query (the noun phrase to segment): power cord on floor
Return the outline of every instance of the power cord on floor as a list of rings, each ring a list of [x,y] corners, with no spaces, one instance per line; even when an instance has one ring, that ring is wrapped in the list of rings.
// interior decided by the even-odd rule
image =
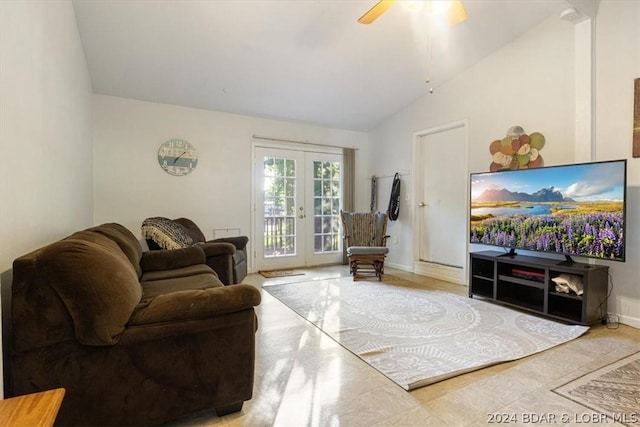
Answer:
[[[613,290],[613,280],[611,274],[608,274],[609,282],[610,286],[608,290],[606,298],[600,303],[599,307],[601,315],[602,324],[607,326],[607,329],[618,329],[619,325],[619,317],[614,314],[603,313],[603,306],[606,307],[606,304]]]
[[[619,318],[617,315],[613,314],[609,314],[606,318],[607,325],[607,329],[618,329],[619,327]]]

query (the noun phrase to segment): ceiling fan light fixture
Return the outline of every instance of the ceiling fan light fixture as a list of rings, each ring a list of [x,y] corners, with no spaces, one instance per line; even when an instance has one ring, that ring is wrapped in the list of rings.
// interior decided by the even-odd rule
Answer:
[[[467,19],[467,14],[460,0],[451,0],[447,12],[447,20],[449,25],[455,25],[464,21]]]
[[[467,14],[460,0],[431,0],[428,4],[428,11],[429,15],[434,16],[436,20],[444,22],[445,20],[451,26],[455,25],[462,22],[467,19]]]
[[[437,20],[447,21],[448,25],[454,25],[462,22],[467,19],[467,14],[460,0],[431,0],[427,2],[427,14],[435,16]],[[358,19],[358,22],[362,24],[370,24],[380,17],[384,13],[394,4],[396,0],[379,0],[376,4]],[[407,9],[417,11],[424,2],[420,0],[405,0],[403,3]]]
[[[395,3],[395,0],[381,0],[374,5],[374,6],[358,19],[358,22],[362,24],[369,24],[373,22]]]
[[[421,0],[404,0],[406,1],[401,1],[401,5],[408,11],[413,12],[419,11],[423,6],[425,1]]]

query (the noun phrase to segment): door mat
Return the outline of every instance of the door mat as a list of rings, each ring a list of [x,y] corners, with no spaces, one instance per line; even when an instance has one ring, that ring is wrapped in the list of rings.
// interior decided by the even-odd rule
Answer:
[[[627,426],[640,426],[640,352],[638,352],[597,370],[587,374],[553,390],[556,393],[582,405],[587,408],[605,415],[614,421]]]
[[[262,270],[258,272],[264,277],[267,278],[271,278],[284,277],[293,276],[304,275],[305,273],[299,270],[278,270],[264,271]]]

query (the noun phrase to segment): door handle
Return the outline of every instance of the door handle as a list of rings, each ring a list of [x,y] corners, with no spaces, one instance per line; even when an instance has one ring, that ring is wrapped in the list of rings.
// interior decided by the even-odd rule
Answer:
[[[424,207],[427,205],[423,202],[419,202],[421,203],[418,203],[418,207]]]
[[[306,216],[305,214],[301,214],[297,217],[299,217],[299,219],[303,219],[307,217]]]

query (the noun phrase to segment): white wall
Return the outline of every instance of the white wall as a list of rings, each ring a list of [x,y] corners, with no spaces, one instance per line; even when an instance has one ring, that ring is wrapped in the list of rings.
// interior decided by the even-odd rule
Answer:
[[[427,94],[369,134],[372,148],[367,149],[367,134],[100,96],[93,97],[71,3],[66,1],[0,2],[0,220],[0,272],[8,271],[14,258],[79,229],[107,221],[121,222],[137,234],[142,219],[151,215],[191,216],[209,236],[214,227],[238,226],[247,234],[250,227],[250,146],[253,133],[337,145],[358,147],[357,209],[368,209],[369,175],[388,175],[398,170],[411,171],[413,132],[466,118],[469,123],[468,171],[485,171],[489,163],[488,144],[515,124],[545,133],[549,144],[542,151],[548,165],[570,162],[574,158],[573,27],[553,18],[448,83],[436,84],[434,95]],[[627,263],[610,263],[614,287],[608,310],[620,315],[622,321],[640,328],[640,263],[640,159],[631,159],[632,81],[640,75],[640,2],[614,1],[600,2],[597,27],[596,159],[629,158]],[[160,142],[173,137],[188,139],[196,145],[200,154],[199,168],[188,177],[172,178],[158,168],[155,155]],[[410,269],[412,265],[412,211],[404,201],[404,193],[412,194],[411,173],[403,178],[403,202],[400,220],[390,224],[390,234],[398,235],[398,247],[393,246],[388,263]],[[380,181],[379,209],[386,209],[391,179]],[[92,110],[94,149],[92,153]]]
[[[92,89],[76,25],[72,2],[30,1],[14,2],[0,1],[0,132],[0,271],[7,272],[15,258],[81,228],[92,225],[93,200],[92,195],[91,105]]]
[[[367,171],[366,134],[362,133],[280,121],[97,95],[94,98],[94,144],[95,200],[94,223],[118,221],[139,237],[141,223],[145,218],[154,216],[175,217],[188,217],[198,224],[207,238],[212,238],[214,228],[240,228],[241,233],[250,236],[251,230],[251,196],[252,170],[251,147],[253,134],[345,147],[357,147],[357,179],[362,182]],[[157,152],[161,143],[172,138],[186,139],[196,147],[199,157],[196,169],[188,175],[180,177],[171,176],[158,167]],[[367,206],[368,194],[359,193],[357,206]]]
[[[491,160],[488,148],[492,140],[504,138],[509,127],[519,124],[528,132],[540,131],[546,136],[547,144],[541,153],[547,165],[567,163],[573,159],[573,25],[554,18],[546,21],[447,83],[432,82],[435,86],[433,94],[428,94],[428,86],[424,86],[426,95],[382,124],[370,134],[370,162],[373,174],[385,175],[387,171],[412,169],[413,132],[468,119],[468,172],[487,171]],[[398,237],[398,245],[390,245],[389,265],[409,270],[413,269],[413,210],[417,200],[405,201],[405,194],[412,195],[414,174],[403,177],[401,214],[399,220],[389,224],[389,234]],[[382,204],[388,199],[391,179],[380,181],[380,200]],[[462,152],[459,158],[442,159],[442,167],[446,167],[448,163],[464,161],[465,156]],[[467,189],[451,188],[450,191],[466,193]],[[443,224],[443,227],[460,227],[460,224]]]
[[[626,263],[609,263],[613,289],[608,305],[609,312],[619,315],[621,322],[640,328],[640,225],[640,158],[631,158],[634,96],[634,79],[640,78],[640,2],[630,2],[618,0],[601,2],[596,22],[596,143],[595,156],[597,160],[628,158],[627,185],[626,256]]]
[[[640,328],[640,287],[637,279],[640,275],[640,186],[640,159],[631,159],[633,104],[633,80],[640,76],[640,2],[616,1],[600,2],[596,31],[596,136],[595,152],[591,152],[590,144],[575,139],[576,109],[585,107],[576,105],[575,77],[585,75],[584,71],[574,69],[576,55],[574,25],[553,17],[449,82],[436,87],[433,94],[428,94],[382,124],[370,134],[370,162],[373,174],[411,168],[413,132],[465,119],[469,122],[468,161],[469,172],[487,171],[490,161],[488,146],[491,141],[502,137],[510,126],[520,124],[527,132],[540,131],[546,136],[547,143],[542,152],[546,165],[560,164],[590,160],[628,159],[627,263],[609,262],[613,291],[608,303],[608,312],[618,316],[621,322]],[[399,235],[399,245],[392,246],[388,260],[390,265],[411,269],[413,262],[412,210],[416,200],[405,204],[399,221],[390,225],[390,235]],[[411,195],[412,173],[404,180],[403,185]],[[586,146],[588,158],[575,159],[577,155],[584,152]],[[444,166],[457,159],[443,159]],[[381,199],[389,198],[387,188]],[[468,191],[451,187],[451,191]]]

